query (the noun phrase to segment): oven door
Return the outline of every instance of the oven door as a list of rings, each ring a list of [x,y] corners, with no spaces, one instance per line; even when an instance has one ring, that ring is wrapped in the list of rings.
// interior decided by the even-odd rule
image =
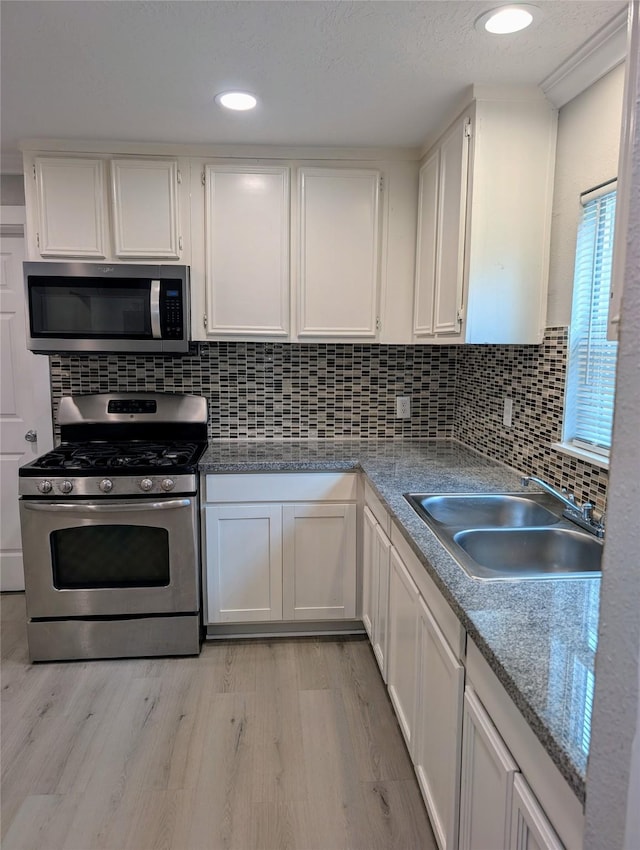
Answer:
[[[199,569],[196,496],[152,500],[141,499],[92,501],[81,500],[65,503],[23,499],[20,503],[27,609],[29,618],[108,616],[198,612],[199,608]]]

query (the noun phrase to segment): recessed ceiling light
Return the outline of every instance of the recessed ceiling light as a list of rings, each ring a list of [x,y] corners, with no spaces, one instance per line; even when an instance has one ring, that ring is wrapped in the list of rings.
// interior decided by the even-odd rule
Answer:
[[[247,92],[235,91],[227,91],[217,95],[215,99],[218,104],[228,109],[239,111],[245,111],[253,109],[257,105],[257,100],[255,96]]]
[[[518,4],[496,8],[485,13],[476,20],[476,29],[485,30],[493,34],[507,34],[519,31],[529,26],[538,15],[539,11],[537,7],[526,4]]]

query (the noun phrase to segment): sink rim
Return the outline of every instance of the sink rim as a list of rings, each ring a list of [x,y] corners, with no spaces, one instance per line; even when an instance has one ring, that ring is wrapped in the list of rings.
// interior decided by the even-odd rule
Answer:
[[[524,574],[496,575],[495,571],[480,564],[465,551],[454,539],[455,534],[469,531],[510,532],[547,531],[568,531],[586,540],[593,541],[589,545],[603,546],[603,541],[562,517],[560,505],[545,493],[499,492],[473,493],[404,493],[404,498],[415,514],[436,537],[456,563],[468,577],[476,581],[489,582],[564,581],[588,579],[593,580],[602,578],[602,569],[585,571],[539,572]],[[546,525],[514,526],[484,525],[471,526],[467,524],[455,525],[443,523],[432,517],[426,509],[421,509],[417,501],[418,497],[424,499],[435,497],[485,497],[511,496],[540,503],[559,518],[556,522]]]
[[[452,523],[438,518],[424,505],[432,500],[444,500],[497,501],[505,498],[512,502],[529,503],[538,506],[551,516],[554,520],[543,523],[528,523],[519,526],[513,525],[509,527],[554,527],[563,520],[561,505],[547,493],[534,493],[509,492],[507,493],[442,493],[438,494],[424,493],[405,493],[404,498],[420,517],[429,523],[433,523],[445,528],[466,529],[486,527],[493,528],[508,527],[505,525],[494,525],[490,524],[471,525],[467,522]]]

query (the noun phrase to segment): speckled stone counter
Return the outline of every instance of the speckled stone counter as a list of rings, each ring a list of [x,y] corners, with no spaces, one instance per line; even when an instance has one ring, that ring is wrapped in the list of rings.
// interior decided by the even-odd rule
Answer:
[[[586,766],[589,742],[600,587],[599,579],[482,582],[469,578],[403,498],[405,492],[514,492],[523,490],[517,473],[452,441],[353,441],[213,441],[200,462],[202,473],[245,472],[362,470],[414,551],[577,796],[584,803]]]

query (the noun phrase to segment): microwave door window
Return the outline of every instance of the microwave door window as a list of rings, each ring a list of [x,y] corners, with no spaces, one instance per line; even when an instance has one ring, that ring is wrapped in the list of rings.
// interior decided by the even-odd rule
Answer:
[[[151,338],[151,326],[149,285],[106,286],[100,281],[101,285],[80,285],[76,283],[33,285],[30,291],[31,302],[32,330],[33,335],[97,338]]]

